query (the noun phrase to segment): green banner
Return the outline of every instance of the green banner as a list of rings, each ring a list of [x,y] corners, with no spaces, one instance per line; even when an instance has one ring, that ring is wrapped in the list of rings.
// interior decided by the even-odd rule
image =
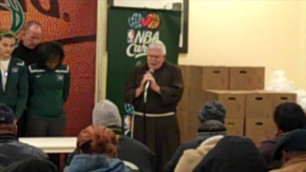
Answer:
[[[167,50],[167,54],[166,59],[177,65],[179,49],[179,39],[181,24],[181,11],[134,8],[114,7],[110,7],[108,13],[107,47],[108,52],[107,87],[107,98],[117,104],[122,115],[124,114],[124,87],[127,80],[135,65],[145,63],[146,59],[146,52],[148,44],[153,40],[158,39],[165,43]]]

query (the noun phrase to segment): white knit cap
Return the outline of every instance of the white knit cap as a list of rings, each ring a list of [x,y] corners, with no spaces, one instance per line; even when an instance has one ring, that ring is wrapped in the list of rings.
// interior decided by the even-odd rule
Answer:
[[[122,120],[119,111],[117,107],[114,103],[109,100],[100,100],[95,106],[93,110],[92,117],[92,123],[95,125],[102,125],[106,127],[113,126],[123,127],[122,126]]]

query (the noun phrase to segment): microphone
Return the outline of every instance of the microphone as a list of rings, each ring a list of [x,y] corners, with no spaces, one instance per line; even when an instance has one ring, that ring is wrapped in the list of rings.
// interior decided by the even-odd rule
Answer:
[[[145,88],[146,91],[148,89],[150,85],[150,81],[146,81]],[[154,70],[152,69],[148,69],[150,70],[146,71],[152,74],[154,74]]]
[[[144,103],[148,102],[147,101],[147,98],[148,90],[150,86],[151,82],[150,84],[150,81],[146,81],[145,85],[144,98]],[[154,70],[152,69],[148,69],[150,70],[146,71],[152,74],[154,73]]]

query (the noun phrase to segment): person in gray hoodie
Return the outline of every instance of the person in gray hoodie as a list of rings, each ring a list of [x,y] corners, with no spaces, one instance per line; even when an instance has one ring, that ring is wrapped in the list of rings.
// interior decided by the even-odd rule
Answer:
[[[116,158],[118,149],[118,138],[116,134],[112,130],[100,125],[91,125],[81,131],[78,137],[77,142],[77,149],[79,150],[80,154],[74,156],[72,160],[70,165],[64,169],[64,172],[93,172],[97,171],[102,172],[130,172],[131,170],[125,166],[122,160]]]

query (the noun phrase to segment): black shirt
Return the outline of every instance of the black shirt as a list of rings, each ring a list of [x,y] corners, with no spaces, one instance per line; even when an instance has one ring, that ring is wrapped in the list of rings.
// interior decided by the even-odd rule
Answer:
[[[22,41],[20,41],[20,43],[18,47],[13,51],[12,57],[16,57],[22,60],[26,63],[27,66],[36,62],[37,55],[36,51],[36,47],[35,49],[32,49],[25,47]]]
[[[124,135],[121,135],[121,137],[119,143],[119,152],[118,157],[122,160],[128,161],[134,164],[139,168],[141,172],[154,172],[155,160],[155,154],[146,146],[140,142]]]
[[[16,162],[27,159],[31,159],[48,160],[48,156],[40,149],[35,147],[18,141],[18,139],[16,135],[10,134],[0,134],[0,169],[9,165],[15,162]]]

